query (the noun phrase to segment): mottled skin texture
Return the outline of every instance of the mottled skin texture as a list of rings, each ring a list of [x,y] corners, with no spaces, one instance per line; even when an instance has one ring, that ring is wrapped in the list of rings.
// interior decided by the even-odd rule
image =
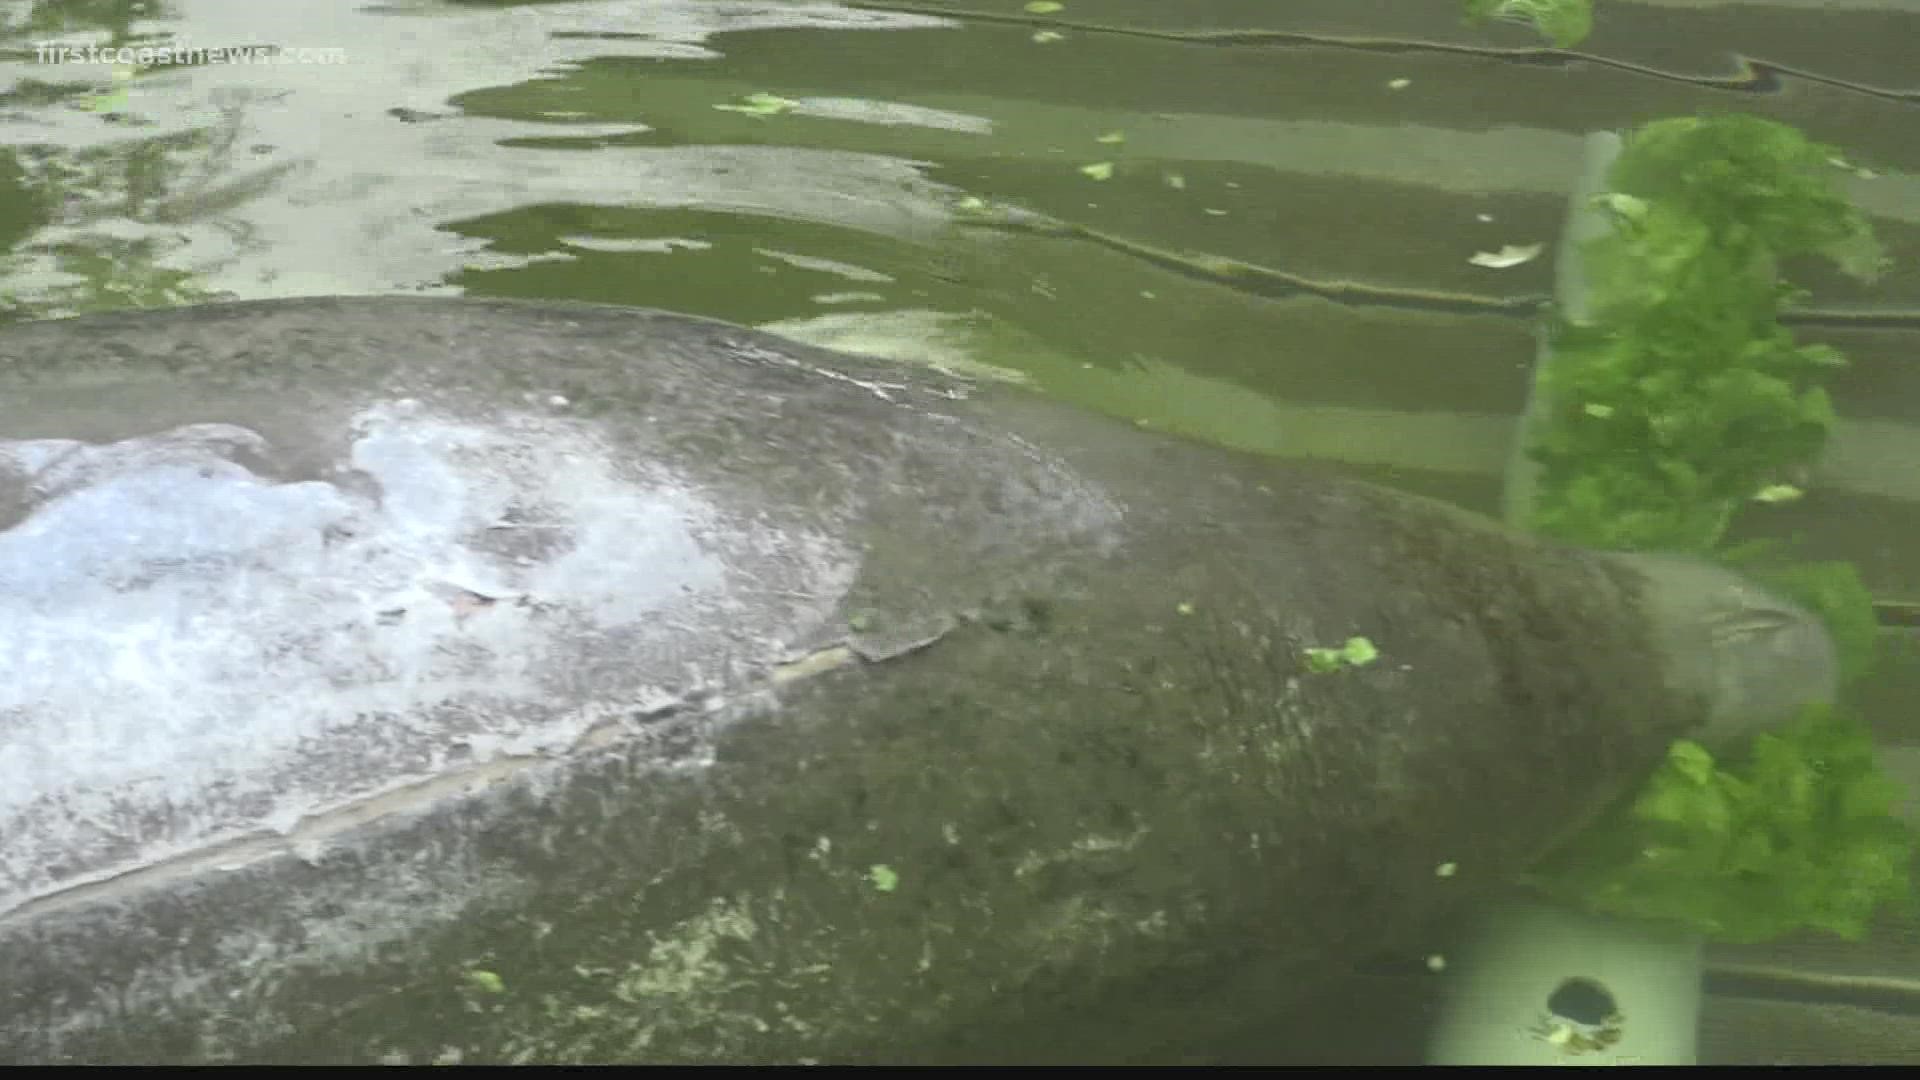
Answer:
[[[368,395],[408,395],[473,416],[525,392],[562,395],[606,425],[618,454],[665,456],[735,505],[763,504],[858,542],[861,575],[801,654],[844,638],[867,658],[773,686],[767,665],[625,725],[618,738],[465,794],[368,822],[318,858],[262,857],[241,872],[167,878],[38,913],[0,914],[0,1058],[329,1060],[724,1061],[1174,1060],[1207,1032],[1285,1009],[1319,972],[1417,938],[1427,920],[1507,877],[1621,793],[1711,708],[1655,644],[1676,636],[1647,622],[1642,577],[1630,564],[1532,541],[1444,505],[1296,467],[1163,437],[1024,395],[785,343],[737,327],[657,313],[582,306],[385,299],[276,302],[17,327],[0,334],[0,435],[111,438],[198,420],[244,422],[297,451],[274,467],[293,476],[328,454],[324,432]],[[316,962],[307,947],[355,933],[347,900],[441,896],[473,892],[466,918]],[[1372,665],[1309,675],[1301,654],[1359,634],[1380,649]],[[1134,1019],[1185,1007],[1191,1031]],[[236,974],[235,940],[256,941],[260,960]]]

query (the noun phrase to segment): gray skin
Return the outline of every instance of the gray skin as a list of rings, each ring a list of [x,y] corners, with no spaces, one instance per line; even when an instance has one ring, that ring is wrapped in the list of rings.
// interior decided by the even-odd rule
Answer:
[[[1429,921],[1507,879],[1630,787],[1678,736],[1730,739],[1832,694],[1833,652],[1813,619],[1725,572],[1686,560],[1608,556],[1545,544],[1435,501],[1139,430],[1020,392],[819,350],[706,319],[596,306],[383,297],[270,301],[27,324],[0,331],[0,979],[0,1058],[15,1061],[1150,1061],[1188,1058],[1208,1033],[1272,1014],[1356,957],[1423,944]],[[1313,673],[1304,655],[1359,635],[1378,648],[1373,663]]]

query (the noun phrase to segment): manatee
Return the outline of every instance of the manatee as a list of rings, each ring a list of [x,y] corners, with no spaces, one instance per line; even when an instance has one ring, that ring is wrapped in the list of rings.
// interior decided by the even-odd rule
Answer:
[[[248,302],[17,325],[0,332],[0,1051],[7,1061],[911,1062],[1177,1059],[1190,1051],[1154,1008],[1253,1018],[1495,888],[1636,783],[1675,737],[1736,738],[1832,693],[1833,650],[1807,613],[1703,562],[1601,554],[1541,542],[1454,507],[1336,475],[1153,433],[1006,386],[820,350],[716,321],[606,306],[393,297]]]

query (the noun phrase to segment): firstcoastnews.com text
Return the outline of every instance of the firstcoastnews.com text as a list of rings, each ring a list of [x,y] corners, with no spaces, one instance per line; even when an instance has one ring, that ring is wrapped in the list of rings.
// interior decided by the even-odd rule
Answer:
[[[347,50],[338,47],[296,48],[267,45],[237,46],[137,46],[59,45],[42,43],[35,46],[35,60],[43,64],[90,64],[146,67],[170,65],[244,64],[345,64]]]

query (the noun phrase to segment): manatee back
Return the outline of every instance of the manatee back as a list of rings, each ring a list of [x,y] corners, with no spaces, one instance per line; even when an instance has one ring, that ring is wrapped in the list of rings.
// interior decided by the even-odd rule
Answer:
[[[964,1019],[987,1031],[1041,1000],[1073,1010],[1098,986],[1148,991],[1256,951],[1290,971],[1363,953],[1519,866],[1615,794],[1703,715],[1705,701],[1665,677],[1636,572],[1535,541],[1428,500],[1141,431],[1035,397],[811,349],[724,324],[624,308],[398,299],[269,302],[14,327],[0,333],[0,491],[13,509],[0,538],[10,767],[0,879],[16,906],[0,915],[6,1031],[51,1056],[63,1031],[107,1031],[136,1060],[185,1039],[202,1057],[267,1045],[329,985],[346,999],[278,1048],[290,1059],[453,1038],[477,1057],[789,1060],[819,1048],[934,1056]],[[511,995],[477,1027],[440,980],[479,944],[544,989],[577,1024]],[[1374,663],[1315,673],[1305,655],[1361,635],[1380,650]],[[139,973],[122,1003],[100,996],[126,969]],[[672,974],[677,996],[628,1000]]]

